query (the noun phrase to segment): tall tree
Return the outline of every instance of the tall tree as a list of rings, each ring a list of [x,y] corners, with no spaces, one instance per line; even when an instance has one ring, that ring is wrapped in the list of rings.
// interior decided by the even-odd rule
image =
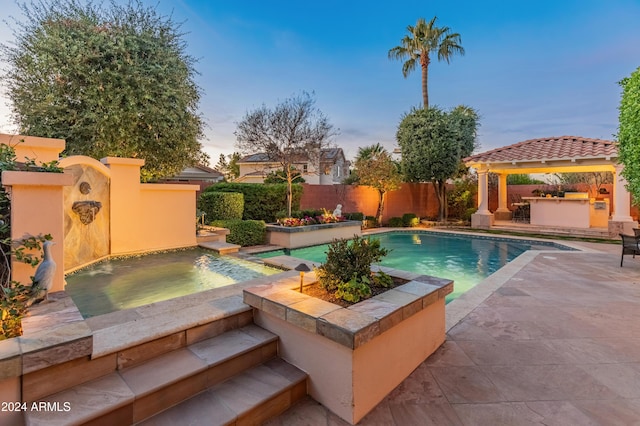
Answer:
[[[405,78],[420,65],[422,73],[423,108],[429,108],[428,85],[428,70],[431,60],[431,53],[436,54],[439,61],[445,60],[448,64],[454,54],[464,55],[465,51],[461,44],[461,39],[459,33],[451,33],[449,27],[436,27],[437,16],[427,23],[424,18],[419,18],[415,26],[407,26],[408,35],[401,39],[401,44],[389,50],[388,57],[394,60],[407,60],[403,63],[402,72]]]
[[[376,144],[371,146],[359,149],[358,154],[355,164],[356,171],[358,178],[357,185],[363,185],[370,186],[378,191],[378,206],[376,216],[378,223],[382,224],[386,193],[398,189],[402,182],[402,177],[399,171],[398,166],[389,153],[380,144]]]
[[[237,140],[236,145],[240,151],[247,154],[258,153],[264,153],[269,161],[278,163],[285,175],[288,188],[287,197],[288,215],[291,216],[292,194],[291,190],[293,181],[297,174],[294,164],[303,159],[319,166],[321,150],[327,146],[335,133],[327,118],[315,105],[315,100],[309,93],[303,93],[285,100],[272,108],[263,105],[252,112],[248,112],[238,125],[235,133]]]
[[[235,179],[240,175],[238,162],[241,158],[241,154],[237,152],[233,152],[233,153],[226,156],[224,154],[220,154],[218,163],[215,165],[214,169],[223,174],[226,181],[231,181]]]
[[[636,204],[640,203],[640,66],[627,78],[623,79],[620,83],[623,90],[619,109],[618,146],[619,154],[619,160],[625,165],[622,174],[628,182],[628,188]]]
[[[14,120],[23,134],[66,139],[66,154],[80,154],[98,158],[109,156],[132,157],[146,159],[142,172],[144,181],[174,175],[186,167],[199,162],[207,164],[208,159],[197,139],[203,136],[203,121],[197,110],[201,92],[195,81],[195,60],[186,53],[186,44],[177,24],[169,17],[161,16],[154,7],[145,7],[140,0],[132,0],[122,6],[113,1],[106,6],[75,0],[44,0],[21,5],[24,21],[14,21],[14,44],[2,46],[3,59],[9,65],[2,78],[12,103]]]
[[[422,182],[429,181],[433,184],[439,203],[439,220],[444,220],[447,216],[446,181],[458,175],[462,169],[461,160],[471,154],[475,148],[478,123],[478,115],[471,107],[459,106],[448,112],[435,107],[424,109],[415,109],[404,117],[399,125],[396,137],[402,152],[402,158],[401,167],[406,181]]]

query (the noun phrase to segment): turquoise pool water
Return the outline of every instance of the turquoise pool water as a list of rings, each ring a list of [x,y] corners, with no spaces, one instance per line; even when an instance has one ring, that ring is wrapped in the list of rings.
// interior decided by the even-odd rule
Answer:
[[[91,266],[66,277],[67,284],[65,289],[85,318],[95,316],[165,300],[281,272],[280,270],[231,256],[220,256],[210,251],[201,249],[185,250],[103,262]]]
[[[572,250],[556,243],[458,234],[411,231],[401,231],[378,234],[371,237],[380,239],[382,246],[392,251],[382,260],[381,265],[417,273],[445,278],[454,280],[454,292],[446,297],[448,302],[456,298],[527,250]],[[326,260],[327,244],[317,246],[288,250],[281,250],[263,253],[258,256],[265,258],[285,254],[321,263]]]

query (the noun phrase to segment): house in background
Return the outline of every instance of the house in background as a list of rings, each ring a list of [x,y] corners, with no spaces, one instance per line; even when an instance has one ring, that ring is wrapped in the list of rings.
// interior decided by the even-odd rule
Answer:
[[[313,164],[307,156],[301,158],[294,162],[293,166],[301,173],[306,183],[328,185],[341,183],[343,179],[347,177],[349,173],[349,163],[345,158],[343,150],[339,148],[322,149],[319,165]],[[267,175],[271,172],[282,169],[280,163],[270,160],[266,153],[256,153],[244,157],[237,162],[240,170],[240,175],[234,182],[253,183],[263,183]]]
[[[203,165],[199,164],[194,166],[186,168],[179,174],[173,177],[167,178],[160,180],[163,183],[170,183],[187,184],[200,185],[200,190],[196,192],[199,194],[207,187],[216,183],[224,180],[224,175],[218,171]]]

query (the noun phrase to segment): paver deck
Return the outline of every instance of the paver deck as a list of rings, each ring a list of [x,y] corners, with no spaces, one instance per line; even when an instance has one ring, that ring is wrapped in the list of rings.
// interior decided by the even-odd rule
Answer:
[[[501,285],[495,285],[484,295],[473,294],[469,296],[481,301],[471,311],[449,327],[445,344],[423,363],[359,423],[365,425],[626,425],[640,423],[640,259],[625,257],[624,268],[619,266],[621,249],[619,245],[583,243],[584,247],[600,252],[541,252],[514,273],[507,275]],[[282,415],[267,422],[268,426],[317,425],[347,425],[342,420],[311,399],[307,398]],[[465,304],[465,295],[448,305]]]

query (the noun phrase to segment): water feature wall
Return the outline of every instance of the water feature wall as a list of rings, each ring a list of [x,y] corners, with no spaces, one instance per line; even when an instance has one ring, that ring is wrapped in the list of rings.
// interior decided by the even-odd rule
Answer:
[[[99,161],[85,156],[73,156],[61,159],[59,165],[64,168],[64,174],[15,171],[2,172],[2,185],[10,191],[12,206],[12,239],[18,239],[30,235],[51,234],[55,243],[52,255],[58,267],[52,291],[64,290],[64,273],[108,256],[133,254],[192,246],[196,246],[196,197],[197,185],[162,184],[140,184],[140,168],[145,162],[141,159],[106,157]],[[0,142],[14,146],[18,162],[33,158],[38,164],[57,160],[65,145],[64,140],[0,134]],[[16,262],[12,272],[13,279],[26,283],[30,282],[29,276],[35,273],[34,269]]]
[[[64,242],[65,246],[64,259],[65,270],[71,270],[109,255],[110,251],[110,171],[105,165],[94,159],[83,156],[72,156],[61,160],[59,164],[73,177],[73,184],[63,188]]]

